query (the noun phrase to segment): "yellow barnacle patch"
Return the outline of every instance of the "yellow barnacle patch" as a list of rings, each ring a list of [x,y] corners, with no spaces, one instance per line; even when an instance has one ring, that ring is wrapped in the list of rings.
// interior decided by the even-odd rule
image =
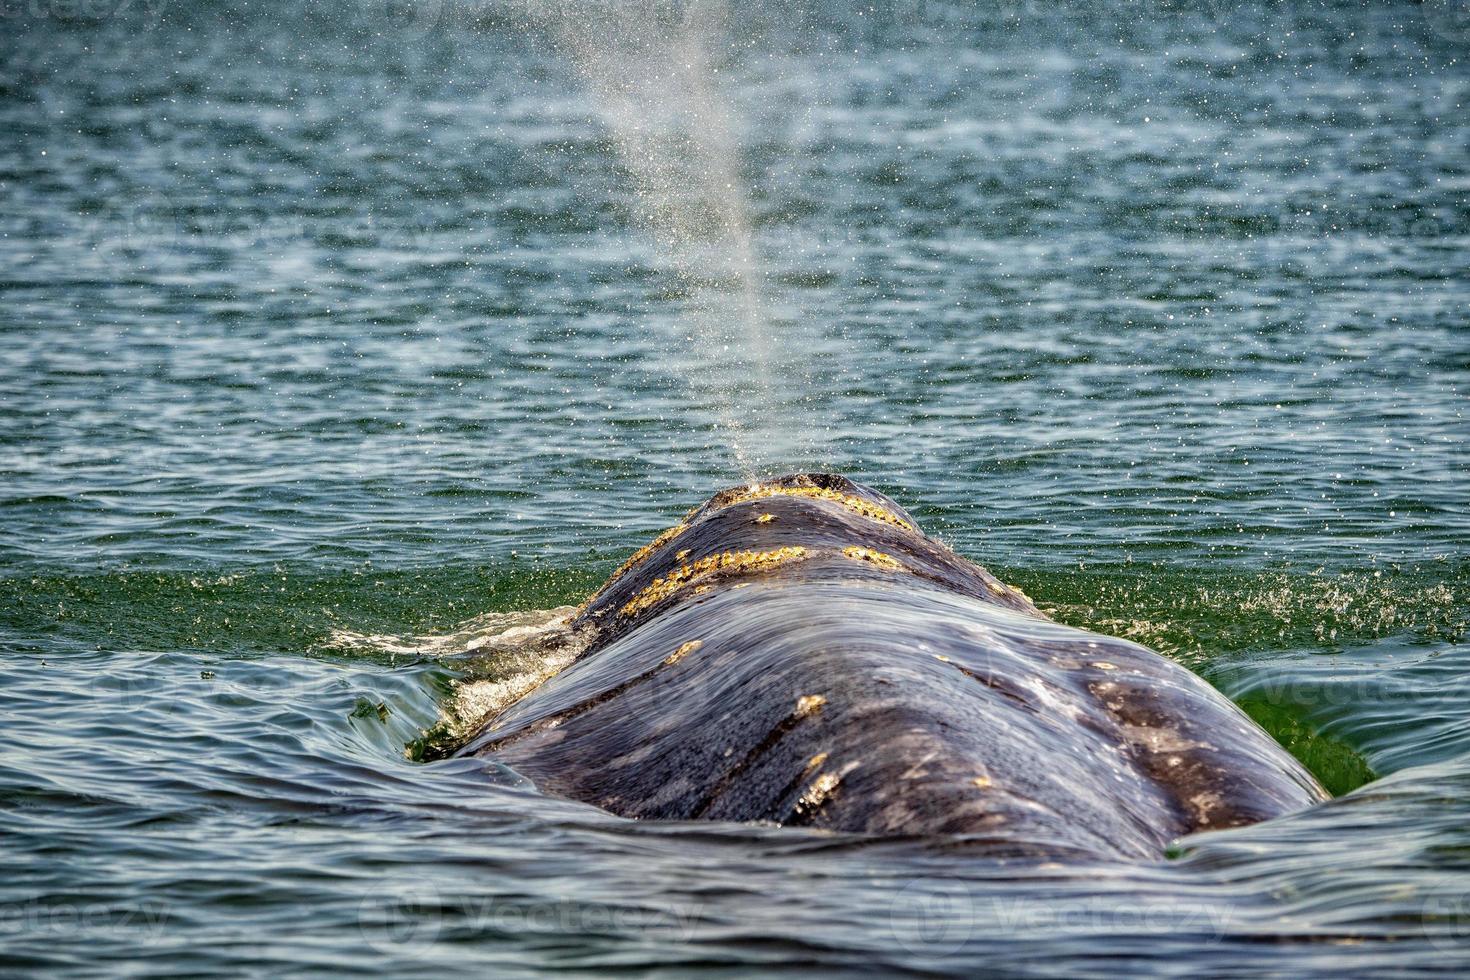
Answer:
[[[702,641],[694,640],[683,644],[663,661],[664,666],[671,666],[677,663],[690,653],[700,649],[703,645]]]
[[[730,551],[708,556],[692,563],[682,565],[654,581],[636,595],[619,610],[619,616],[631,617],[675,594],[699,577],[713,573],[758,571],[803,558],[808,551],[802,547],[794,546],[761,551]]]
[[[798,719],[803,719],[820,710],[828,701],[823,695],[804,695],[798,699],[793,715]]]
[[[840,783],[840,777],[832,773],[824,773],[815,779],[801,797],[798,803],[798,809],[804,812],[808,812],[822,805],[832,794],[837,788]]]
[[[650,542],[639,549],[617,568],[602,587],[581,604],[578,608],[579,613],[586,610],[610,588],[621,576],[644,562],[655,551],[687,530],[689,524],[681,522],[663,531]],[[681,554],[687,554],[687,550]]]
[[[849,546],[842,549],[843,555],[850,559],[866,562],[887,570],[902,570],[905,566],[895,558],[885,553],[858,546]]]
[[[749,501],[781,496],[810,498],[835,502],[857,514],[910,531],[916,530],[913,526],[884,507],[861,497],[819,487],[805,486],[784,487],[755,485],[747,489],[724,504],[728,506]]]

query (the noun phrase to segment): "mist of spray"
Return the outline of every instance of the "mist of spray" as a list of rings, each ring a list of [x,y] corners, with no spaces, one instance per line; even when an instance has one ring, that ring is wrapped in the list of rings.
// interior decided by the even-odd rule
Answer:
[[[772,362],[777,345],[763,304],[764,276],[753,236],[748,193],[742,175],[738,120],[721,71],[719,54],[729,52],[728,10],[723,0],[643,0],[599,2],[565,4],[553,23],[554,35],[578,68],[634,182],[641,221],[657,241],[659,253],[680,281],[684,302],[681,343],[696,392],[711,399],[737,465],[748,478],[793,455],[794,431],[782,419],[788,399],[777,388],[783,381]]]

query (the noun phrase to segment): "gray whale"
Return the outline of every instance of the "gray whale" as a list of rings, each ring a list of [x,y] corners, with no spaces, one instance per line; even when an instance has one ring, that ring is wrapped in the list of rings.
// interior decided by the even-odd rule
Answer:
[[[1328,797],[1316,780],[1236,706],[1187,669],[1135,643],[1054,623],[1022,594],[924,534],[911,516],[886,496],[833,474],[799,474],[718,493],[628,560],[580,610],[573,623],[591,639],[575,663],[490,720],[459,751],[504,762],[549,792],[641,819],[760,821],[870,835],[947,835],[995,855],[1153,859],[1183,833],[1244,825],[1309,806]]]

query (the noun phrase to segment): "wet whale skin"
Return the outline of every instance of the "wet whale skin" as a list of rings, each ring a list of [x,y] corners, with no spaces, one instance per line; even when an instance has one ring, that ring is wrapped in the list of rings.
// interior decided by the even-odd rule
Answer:
[[[593,637],[578,661],[493,719],[460,751],[505,762],[551,793],[593,804],[616,814],[641,819],[759,821],[872,835],[946,835],[995,854],[1152,858],[1183,833],[1244,825],[1310,806],[1328,796],[1311,775],[1239,709],[1189,670],[1135,643],[1058,624],[1041,614],[1024,595],[920,532],[914,519],[885,495],[832,474],[801,474],[717,494],[629,561],[583,608],[573,624]]]

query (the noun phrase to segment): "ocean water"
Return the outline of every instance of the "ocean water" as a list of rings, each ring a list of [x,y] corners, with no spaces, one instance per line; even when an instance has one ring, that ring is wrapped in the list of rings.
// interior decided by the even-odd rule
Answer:
[[[670,5],[472,0],[180,3],[175,0],[12,0],[0,8],[0,935],[0,972],[49,974],[358,972],[795,973],[1251,975],[1470,971],[1470,404],[1470,25],[1462,3],[970,3]],[[556,610],[585,598],[626,554],[718,488],[789,469],[834,469],[891,494],[931,532],[1025,590],[1057,619],[1141,641],[1203,673],[1307,763],[1337,797],[1318,809],[1255,827],[1183,840],[1159,864],[1022,868],[964,858],[937,841],[873,841],[762,827],[635,823],[541,794],[514,773],[479,760],[416,761],[426,729],[513,693],[557,656]]]

